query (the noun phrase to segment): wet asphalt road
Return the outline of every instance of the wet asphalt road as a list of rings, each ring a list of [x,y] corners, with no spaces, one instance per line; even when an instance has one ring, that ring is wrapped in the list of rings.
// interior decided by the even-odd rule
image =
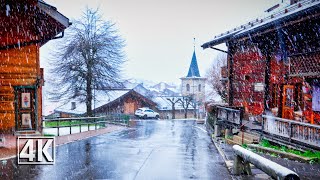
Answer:
[[[29,179],[130,179],[160,179],[158,180],[166,179],[170,180],[183,179],[231,179],[227,169],[225,166],[222,158],[210,140],[210,138],[204,130],[202,125],[197,125],[195,121],[172,120],[145,120],[141,121],[134,121],[129,129],[98,136],[60,146],[56,148],[56,160],[55,165],[16,165],[15,160],[10,160],[5,164],[0,164],[0,179]]]

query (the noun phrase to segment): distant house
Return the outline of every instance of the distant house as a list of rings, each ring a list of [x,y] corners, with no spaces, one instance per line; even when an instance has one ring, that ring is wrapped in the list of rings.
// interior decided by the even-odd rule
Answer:
[[[96,100],[92,103],[92,107],[93,111],[96,116],[100,116],[112,114],[124,114],[133,115],[136,109],[143,107],[147,107],[155,109],[156,105],[154,102],[137,92],[133,89],[124,89],[122,90],[112,90],[107,93],[101,92],[96,92],[95,98]],[[86,112],[86,106],[85,102],[82,102],[78,100],[74,100],[69,102],[68,102],[61,106],[55,109],[53,113],[48,117],[70,117],[85,116]]]
[[[152,99],[157,105],[157,111],[159,114],[161,119],[172,119],[172,104],[168,99],[175,97],[176,98],[182,98],[177,96],[173,96],[171,97],[156,97]],[[177,119],[181,119],[185,118],[184,113],[184,109],[181,103],[177,102],[174,107],[175,109],[175,118]],[[191,105],[188,107],[187,114],[187,118],[193,118],[194,116],[194,109]]]
[[[155,109],[156,105],[154,102],[132,89],[133,90],[125,91],[118,91],[119,95],[118,96],[114,96],[113,99],[103,105],[99,107],[94,109],[94,113],[97,115],[121,114],[123,114],[134,115],[135,111],[139,108],[144,107],[148,107],[152,109]]]

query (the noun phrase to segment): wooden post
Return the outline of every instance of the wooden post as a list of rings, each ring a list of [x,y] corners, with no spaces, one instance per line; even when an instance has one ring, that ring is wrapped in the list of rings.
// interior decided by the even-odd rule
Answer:
[[[230,138],[228,137],[232,136],[232,127],[230,128],[226,128],[225,131],[225,139]]]
[[[221,136],[221,126],[217,124],[215,124],[214,127],[214,137],[218,137]]]

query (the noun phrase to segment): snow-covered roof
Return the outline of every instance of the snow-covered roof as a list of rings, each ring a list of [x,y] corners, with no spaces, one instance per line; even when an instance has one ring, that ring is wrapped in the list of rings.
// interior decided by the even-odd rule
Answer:
[[[58,107],[60,107],[63,103],[59,101],[54,101],[46,100],[43,102],[42,113],[45,117],[46,116],[51,114],[55,112],[53,111]]]
[[[157,89],[158,91],[162,91],[167,88],[176,88],[176,86],[175,85],[171,85],[167,83],[163,82],[159,82],[161,83],[155,84],[155,85],[150,87],[149,89]]]
[[[161,111],[162,110],[172,110],[172,103],[166,98],[171,98],[169,97],[156,97],[151,100],[153,101],[157,104],[157,108]],[[175,104],[175,110],[182,110],[184,109],[180,102],[176,103]],[[191,105],[189,105],[188,109],[193,109]],[[177,98],[179,97],[174,97]]]
[[[180,92],[175,88],[165,88],[173,92],[178,93]]]
[[[131,90],[113,90],[115,91],[110,91],[107,93],[101,91],[97,91],[95,94],[96,99],[92,104],[92,109],[97,108],[101,106],[112,102],[116,100],[130,91]],[[59,107],[54,110],[56,112],[62,112],[70,114],[80,115],[86,113],[86,106],[85,102],[82,102],[78,100],[72,100]],[[72,107],[72,102],[75,102],[76,108],[74,109],[70,108]]]
[[[254,20],[221,34],[222,35],[215,36],[213,40],[203,44],[201,47],[205,49],[214,46],[228,41],[233,38],[239,38],[251,33],[259,31],[266,29],[275,24],[280,22],[287,21],[293,19],[302,14],[310,12],[312,10],[320,8],[320,0],[303,0],[289,6],[286,4],[281,4],[275,11],[267,12],[266,16],[262,18],[257,18]]]

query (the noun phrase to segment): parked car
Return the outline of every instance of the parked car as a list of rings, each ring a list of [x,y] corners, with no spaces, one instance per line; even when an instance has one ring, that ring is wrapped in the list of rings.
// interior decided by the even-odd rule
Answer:
[[[154,118],[158,119],[159,117],[159,113],[156,112],[151,109],[147,108],[138,108],[135,112],[135,114],[137,117],[146,119],[149,118]]]

